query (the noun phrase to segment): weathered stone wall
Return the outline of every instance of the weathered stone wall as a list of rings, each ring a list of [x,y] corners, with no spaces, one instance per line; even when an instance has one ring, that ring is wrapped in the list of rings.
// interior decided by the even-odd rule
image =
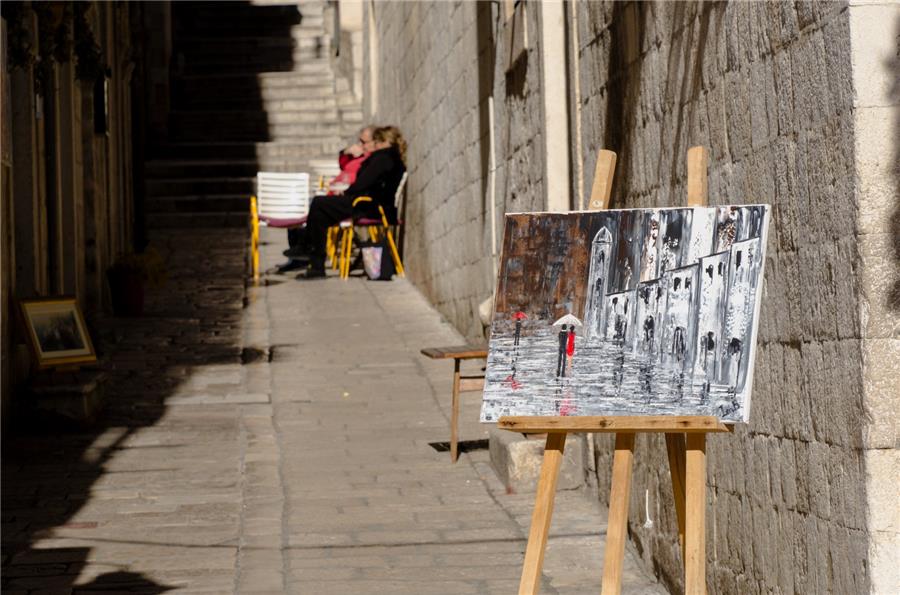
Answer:
[[[900,19],[895,3],[673,3],[577,2],[565,5],[569,40],[577,50],[584,180],[573,180],[573,189],[590,189],[597,151],[605,147],[619,153],[612,202],[615,207],[675,206],[685,203],[686,151],[695,144],[710,147],[709,194],[711,204],[765,202],[773,206],[751,420],[730,435],[710,438],[707,548],[710,593],[895,593],[898,520],[896,511],[898,323],[897,102],[896,28]],[[411,144],[407,253],[409,276],[456,326],[471,336],[479,330],[472,310],[493,289],[487,97],[494,95],[496,223],[506,211],[544,210],[539,10],[527,14],[529,49],[523,61],[509,71],[501,5],[433,3],[367,3],[367,73],[380,72],[370,114],[377,120],[397,122],[407,133]],[[681,563],[664,440],[644,437],[638,440],[629,529],[646,561],[676,593],[682,589]],[[612,448],[610,437],[597,437],[591,469],[601,500],[608,495]]]
[[[527,13],[531,44],[525,57],[508,74],[503,20],[496,4],[465,2],[382,2],[366,4],[365,48],[377,48],[377,57],[367,52],[366,61],[377,60],[377,98],[365,97],[367,118],[377,123],[395,123],[403,130],[409,143],[405,259],[409,277],[448,319],[468,336],[481,337],[482,329],[477,312],[478,304],[493,293],[495,280],[492,253],[499,243],[504,211],[544,210],[543,197],[538,51],[536,46],[537,10]],[[489,96],[494,93],[496,167],[494,218],[491,212]],[[373,70],[368,63],[364,75],[371,78]],[[371,89],[371,79],[363,87]]]
[[[851,5],[849,14],[853,67],[855,167],[856,180],[855,197],[859,212],[857,224],[861,294],[859,303],[863,357],[865,364],[863,391],[868,420],[864,436],[866,484],[866,504],[870,577],[873,593],[894,593],[900,591],[900,567],[897,562],[900,545],[900,515],[897,480],[900,475],[900,427],[896,416],[900,406],[900,244],[900,5],[894,2],[871,2]]]
[[[863,356],[860,342],[858,215],[855,192],[850,41],[847,6],[839,3],[655,3],[651,4],[581,3],[579,7],[581,82],[584,104],[583,140],[587,156],[604,147],[620,152],[612,203],[618,207],[674,206],[685,202],[685,153],[692,144],[710,146],[709,193],[711,203],[767,202],[774,206],[759,334],[751,424],[738,426],[734,434],[709,440],[708,555],[710,589],[717,593],[862,593],[868,590],[865,472],[862,438],[866,416],[863,400]],[[664,439],[639,439],[629,523],[642,554],[677,592],[681,588],[680,559]],[[612,441],[604,436],[596,444],[600,496],[607,498]],[[648,490],[653,528],[645,528],[645,491]]]

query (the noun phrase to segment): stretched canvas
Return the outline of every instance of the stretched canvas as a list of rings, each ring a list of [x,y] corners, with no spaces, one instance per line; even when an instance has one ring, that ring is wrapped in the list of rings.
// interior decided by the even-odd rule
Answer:
[[[727,422],[748,421],[769,212],[767,204],[711,207],[615,210],[565,213],[525,213],[507,215],[489,347],[481,420],[494,423],[502,416],[633,415],[713,415]]]

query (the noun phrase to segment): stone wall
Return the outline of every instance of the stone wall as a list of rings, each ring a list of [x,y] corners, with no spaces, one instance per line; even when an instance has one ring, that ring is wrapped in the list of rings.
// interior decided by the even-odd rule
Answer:
[[[538,49],[533,42],[524,57],[508,73],[503,23],[496,4],[465,2],[380,2],[366,4],[366,48],[377,48],[377,97],[365,97],[367,118],[378,123],[394,123],[403,130],[409,143],[409,171],[405,259],[410,279],[460,331],[472,337],[483,336],[476,306],[494,292],[494,253],[501,239],[503,212],[511,211],[544,210]],[[493,180],[490,173],[490,117],[489,97],[494,94],[496,171]],[[529,40],[536,40],[537,11],[528,12]],[[495,190],[495,205],[491,205],[491,183]],[[372,77],[371,64],[367,64],[365,77]],[[370,50],[365,60],[374,59]],[[372,88],[370,79],[363,88]]]
[[[893,3],[669,3],[579,2],[565,4],[568,41],[577,51],[579,104],[571,128],[584,153],[583,169],[574,168],[572,189],[590,188],[598,149],[618,152],[612,207],[676,206],[685,203],[686,152],[694,144],[710,148],[709,195],[711,204],[766,202],[773,206],[751,420],[730,435],[710,438],[707,548],[709,590],[713,593],[896,593],[897,489],[898,312],[897,199],[897,31],[900,9]],[[501,4],[398,3],[367,3],[368,72],[381,71],[370,115],[402,126],[411,140],[407,257],[410,278],[461,331],[474,336],[479,329],[472,310],[493,288],[489,130],[484,114],[488,96],[494,96],[495,222],[507,211],[544,210],[539,20],[539,9],[528,12],[529,49],[523,61],[508,71]],[[644,437],[638,440],[629,529],[645,561],[675,593],[682,591],[681,563],[664,440]],[[602,500],[608,498],[612,438],[597,437],[589,469]]]
[[[612,203],[619,207],[672,206],[685,202],[685,154],[690,145],[710,146],[709,193],[711,204],[765,202],[773,204],[751,423],[738,426],[734,434],[709,439],[708,555],[710,590],[720,593],[862,593],[868,589],[864,442],[863,355],[860,342],[858,212],[855,200],[853,108],[850,35],[847,7],[840,3],[618,4],[580,3],[581,86],[586,117],[583,141],[590,156],[602,145],[620,151]],[[639,439],[631,506],[631,531],[644,557],[676,592],[681,589],[680,557],[663,439]],[[598,437],[596,448],[601,499],[607,495],[612,441]],[[645,491],[649,491],[653,528],[645,528]]]
[[[900,6],[893,2],[871,2],[851,5],[849,15],[853,64],[855,169],[856,182],[855,197],[859,213],[857,225],[861,295],[859,304],[863,358],[865,365],[863,395],[869,422],[864,432],[867,528],[869,532],[869,565],[873,593],[892,593],[900,591],[900,567],[896,564],[900,545],[900,516],[896,478],[900,477],[900,425],[896,419],[900,406],[900,248]]]

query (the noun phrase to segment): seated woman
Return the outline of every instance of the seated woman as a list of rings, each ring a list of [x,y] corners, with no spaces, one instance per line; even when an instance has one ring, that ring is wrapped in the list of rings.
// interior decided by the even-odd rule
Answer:
[[[404,164],[406,143],[397,127],[388,126],[374,129],[370,156],[364,161],[353,184],[341,196],[327,197],[316,197],[311,203],[307,221],[307,230],[311,250],[310,263],[306,272],[299,275],[298,279],[325,278],[326,238],[328,228],[348,218],[380,218],[379,206],[383,208],[389,222],[395,222],[397,215],[393,199],[406,168]],[[367,196],[372,200],[356,200]]]
[[[355,180],[359,170],[372,149],[372,135],[376,126],[366,126],[359,131],[358,141],[342,150],[338,156],[340,171],[336,176],[329,181],[325,195],[330,197],[342,195]],[[288,238],[289,248],[282,253],[290,259],[285,263],[278,266],[276,271],[280,274],[301,268],[305,269],[308,263],[310,250],[305,222],[303,226],[288,229]]]

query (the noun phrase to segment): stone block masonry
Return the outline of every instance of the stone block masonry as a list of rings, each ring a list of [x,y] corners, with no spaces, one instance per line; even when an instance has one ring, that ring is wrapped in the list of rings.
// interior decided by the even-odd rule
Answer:
[[[463,2],[379,2],[365,8],[376,25],[364,33],[377,38],[378,56],[367,55],[366,60],[380,60],[377,99],[369,98],[368,120],[397,123],[409,140],[409,171],[406,250],[410,278],[441,312],[469,337],[482,337],[482,329],[476,306],[492,294],[495,284],[493,254],[499,244],[504,211],[544,210],[538,46],[533,42],[518,66],[507,73],[505,38],[497,7],[489,3]],[[494,96],[496,170],[493,174],[496,204],[491,204],[489,97]],[[537,29],[537,10],[528,12],[529,30]]]
[[[579,39],[582,64],[604,64],[604,70],[581,70],[584,110],[602,114],[583,123],[584,142],[589,156],[602,146],[620,150],[613,204],[620,207],[675,206],[685,201],[685,155],[689,146],[703,143],[711,148],[709,191],[711,203],[768,202],[774,207],[751,423],[731,435],[710,440],[708,560],[710,591],[721,593],[813,592],[835,593],[892,592],[873,586],[868,548],[873,536],[867,517],[865,337],[861,332],[859,226],[862,205],[854,198],[859,180],[855,173],[851,30],[847,7],[840,4],[773,5],[736,2],[728,5],[650,4],[582,8],[578,17],[587,25]],[[631,511],[631,531],[645,557],[675,592],[683,588],[664,441],[652,437],[639,442]],[[600,499],[606,498],[612,449],[611,438],[597,436]],[[651,530],[642,527],[645,489],[661,501],[663,516]]]
[[[896,3],[878,2],[694,3],[566,3],[567,64],[541,64],[540,10],[527,12],[528,48],[523,60],[509,68],[502,7],[481,3],[378,3],[370,7],[368,37],[378,39],[368,60],[390,76],[377,81],[378,105],[368,115],[400,124],[411,138],[407,255],[410,278],[456,327],[472,337],[480,331],[473,306],[492,293],[495,251],[493,228],[506,212],[545,210],[541,69],[569,67],[568,88],[578,90],[569,114],[570,132],[584,154],[582,187],[590,189],[597,151],[605,147],[619,154],[611,206],[618,208],[682,205],[686,196],[686,152],[693,144],[710,147],[709,194],[711,204],[766,202],[773,206],[751,423],[710,441],[708,565],[709,588],[712,593],[897,593],[900,587],[895,560],[898,545],[896,412],[900,381],[897,233],[897,32],[900,10]],[[682,591],[681,564],[664,441],[658,436],[638,440],[629,529],[643,557],[674,593]],[[608,494],[613,440],[598,435],[589,446],[600,500]],[[493,96],[493,129],[484,114]],[[490,168],[491,138],[497,164]],[[647,512],[657,521],[645,528]]]

